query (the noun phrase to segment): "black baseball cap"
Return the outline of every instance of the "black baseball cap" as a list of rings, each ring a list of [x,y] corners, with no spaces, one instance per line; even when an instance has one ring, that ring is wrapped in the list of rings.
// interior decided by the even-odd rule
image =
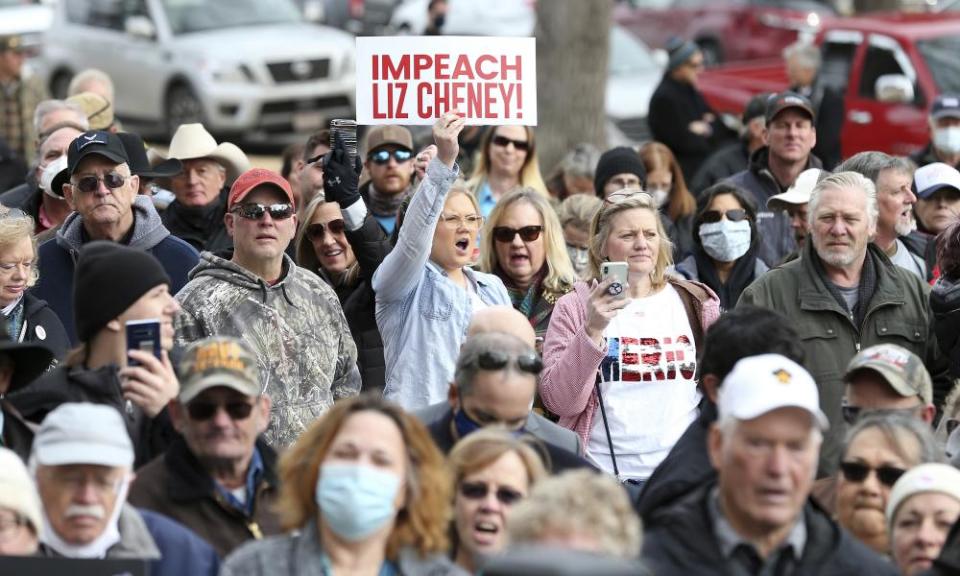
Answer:
[[[804,96],[792,91],[785,91],[769,97],[766,103],[766,122],[769,123],[779,114],[783,111],[792,108],[801,110],[810,116],[811,121],[815,121],[815,113],[812,105],[809,99]]]
[[[128,156],[121,140],[116,134],[104,131],[87,131],[79,136],[70,144],[68,152],[68,171],[72,176],[82,159],[92,154],[100,155],[114,162],[129,164]]]
[[[750,99],[745,108],[741,118],[742,124],[746,125],[747,124],[754,119],[760,117],[765,117],[767,101],[772,95],[772,93],[766,92],[755,95]]]

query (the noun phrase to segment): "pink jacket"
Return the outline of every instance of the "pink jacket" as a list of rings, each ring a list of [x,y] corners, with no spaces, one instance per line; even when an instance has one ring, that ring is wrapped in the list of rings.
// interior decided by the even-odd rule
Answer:
[[[597,371],[607,350],[597,346],[587,335],[585,327],[587,319],[586,307],[592,286],[585,282],[577,282],[574,291],[561,297],[555,305],[543,345],[543,358],[545,367],[542,373],[539,392],[546,407],[559,417],[559,424],[574,431],[580,436],[583,446],[587,447],[598,403],[595,385]],[[704,332],[720,315],[719,300],[709,287],[698,282],[682,280],[668,276],[668,281],[680,294],[690,319],[697,351],[700,353]]]

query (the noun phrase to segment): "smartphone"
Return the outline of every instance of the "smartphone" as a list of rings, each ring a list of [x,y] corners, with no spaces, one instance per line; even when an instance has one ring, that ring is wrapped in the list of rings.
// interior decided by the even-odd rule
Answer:
[[[159,360],[161,357],[161,328],[159,319],[147,319],[143,320],[128,321],[125,326],[127,342],[127,350],[140,350],[151,353]],[[140,362],[128,357],[128,366],[138,366]]]
[[[335,145],[335,135],[339,134],[346,148],[350,161],[350,166],[354,165],[357,154],[357,125],[356,121],[349,119],[334,119],[330,121],[330,144],[331,150]]]
[[[628,273],[628,264],[622,261],[620,262],[605,262],[601,263],[601,281],[611,277],[615,278],[611,288],[619,283],[621,291],[617,296],[619,298],[626,298],[627,294],[626,290]]]

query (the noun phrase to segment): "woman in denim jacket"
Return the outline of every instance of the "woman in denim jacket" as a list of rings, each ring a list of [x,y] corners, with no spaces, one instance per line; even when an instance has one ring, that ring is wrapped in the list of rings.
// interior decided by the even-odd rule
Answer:
[[[455,163],[459,148],[457,139],[465,120],[456,112],[448,112],[433,126],[438,156],[427,165],[426,173],[405,214],[395,247],[374,274],[373,287],[376,293],[376,320],[383,338],[387,378],[384,397],[408,409],[420,408],[446,400],[448,387],[453,377],[456,359],[473,313],[478,308],[495,305],[510,305],[510,299],[501,280],[495,276],[473,271],[469,266],[473,262],[477,236],[482,220],[475,199],[466,187],[452,186],[460,171]]]

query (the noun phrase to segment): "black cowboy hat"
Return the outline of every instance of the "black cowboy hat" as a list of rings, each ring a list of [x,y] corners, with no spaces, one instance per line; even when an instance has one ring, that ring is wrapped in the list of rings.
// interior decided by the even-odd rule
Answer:
[[[117,135],[120,139],[127,154],[129,166],[132,174],[144,178],[168,178],[181,173],[183,169],[181,161],[175,158],[171,158],[151,167],[144,142],[140,136],[134,133],[120,132]]]
[[[0,356],[6,356],[10,358],[14,365],[9,387],[6,392],[7,396],[14,391],[25,387],[38,378],[49,368],[54,357],[53,351],[40,342],[16,342],[10,339],[7,323],[0,317]],[[38,326],[36,330],[41,331],[42,327]]]

